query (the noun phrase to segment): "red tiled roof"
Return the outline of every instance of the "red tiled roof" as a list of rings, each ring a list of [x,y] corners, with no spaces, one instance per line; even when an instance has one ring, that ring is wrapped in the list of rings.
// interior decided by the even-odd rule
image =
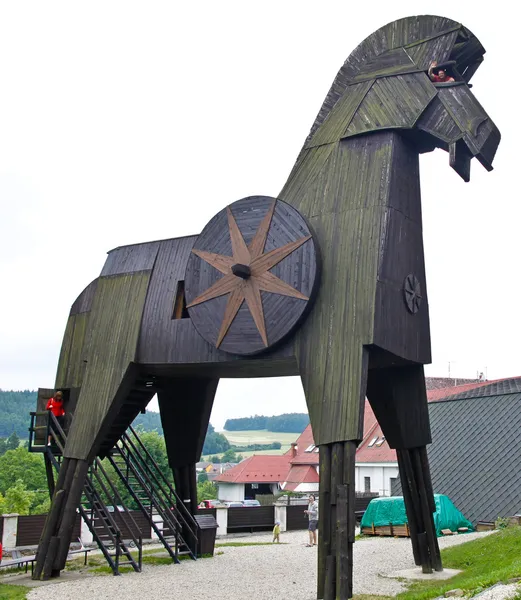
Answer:
[[[215,481],[219,482],[238,483],[273,483],[286,481],[290,468],[290,457],[287,455],[253,455],[217,477]]]
[[[381,445],[377,446],[375,442],[370,448],[369,445],[373,439],[381,440],[384,436],[380,426],[376,424],[369,434],[362,441],[356,451],[355,460],[356,463],[397,463],[396,451],[390,448],[386,440]]]
[[[235,466],[216,478],[218,482],[242,483],[255,482],[288,482],[285,489],[295,489],[299,483],[308,482],[313,483],[318,482],[318,475],[315,468],[319,463],[319,454],[314,451],[308,452],[304,451],[314,444],[311,426],[309,424],[296,441],[296,455],[292,458],[293,448],[281,456],[271,455],[255,455]],[[374,438],[381,440],[384,436],[369,403],[366,398],[364,410],[364,427],[363,438],[356,452],[356,463],[397,463],[396,451],[391,449],[386,440],[380,445],[368,446]],[[429,402],[435,401],[498,382],[513,378],[505,378],[491,381],[476,381],[435,389],[427,390],[427,398]],[[432,384],[442,385],[446,378],[429,378],[434,380]],[[457,381],[448,379],[445,381]]]
[[[315,466],[319,464],[319,453],[314,451],[310,452],[305,452],[301,454],[297,454],[297,456],[293,457],[290,461],[292,465],[311,465]]]
[[[319,476],[316,470],[313,466],[292,466],[287,476],[286,483],[283,490],[293,491],[302,483],[319,483]]]

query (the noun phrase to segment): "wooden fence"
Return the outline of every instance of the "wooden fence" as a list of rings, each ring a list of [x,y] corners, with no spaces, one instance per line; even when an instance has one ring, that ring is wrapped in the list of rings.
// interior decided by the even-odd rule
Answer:
[[[19,547],[30,546],[34,546],[38,545],[47,515],[44,514],[40,515],[36,515],[18,516],[16,544]],[[77,538],[81,536],[81,518],[78,513],[74,526],[72,540],[77,542]]]
[[[267,530],[274,528],[274,506],[262,506],[258,507],[240,507],[228,509],[228,520],[227,531],[231,533],[240,531]]]

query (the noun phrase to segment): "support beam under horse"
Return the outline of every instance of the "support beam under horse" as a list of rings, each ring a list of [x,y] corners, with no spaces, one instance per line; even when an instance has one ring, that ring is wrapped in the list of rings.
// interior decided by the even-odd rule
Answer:
[[[433,496],[426,451],[430,433],[423,366],[431,361],[429,316],[422,233],[419,154],[441,148],[449,152],[449,163],[466,182],[473,156],[489,171],[500,139],[499,131],[472,94],[469,82],[486,52],[476,37],[461,24],[442,17],[424,16],[402,19],[386,25],[364,40],[343,64],[330,89],[286,183],[277,198],[253,196],[233,202],[215,214],[199,236],[149,242],[111,250],[99,278],[90,284],[72,305],[61,352],[56,385],[78,399],[64,454],[66,471],[59,475],[35,574],[54,575],[62,569],[70,539],[70,522],[81,491],[78,479],[95,456],[105,456],[157,390],[170,463],[183,500],[195,510],[195,463],[200,455],[219,377],[301,376],[315,441],[320,449],[320,511],[317,597],[329,600],[351,598],[354,532],[354,459],[363,428],[363,405],[366,395],[390,445],[397,450],[415,560],[427,573],[442,568],[433,522]],[[432,82],[428,69],[433,62],[450,66],[451,83]]]

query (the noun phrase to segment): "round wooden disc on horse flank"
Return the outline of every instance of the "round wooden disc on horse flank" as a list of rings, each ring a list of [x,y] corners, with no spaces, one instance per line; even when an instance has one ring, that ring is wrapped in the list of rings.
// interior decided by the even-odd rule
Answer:
[[[220,212],[210,221],[196,240],[188,261],[185,276],[185,293],[188,312],[199,334],[212,345],[225,352],[242,355],[255,354],[270,349],[296,329],[311,307],[317,289],[319,276],[318,247],[309,226],[297,210],[281,200],[264,196],[252,196],[235,202]]]

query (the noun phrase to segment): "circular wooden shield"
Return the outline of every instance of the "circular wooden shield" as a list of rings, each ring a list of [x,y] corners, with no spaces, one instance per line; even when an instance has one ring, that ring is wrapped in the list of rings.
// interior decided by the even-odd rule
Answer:
[[[235,202],[217,214],[207,225],[197,239],[188,261],[185,277],[185,293],[188,312],[199,334],[212,345],[225,352],[242,355],[256,354],[271,348],[292,332],[299,324],[311,306],[318,283],[318,248],[307,223],[297,210],[279,199],[263,196],[252,196]]]

